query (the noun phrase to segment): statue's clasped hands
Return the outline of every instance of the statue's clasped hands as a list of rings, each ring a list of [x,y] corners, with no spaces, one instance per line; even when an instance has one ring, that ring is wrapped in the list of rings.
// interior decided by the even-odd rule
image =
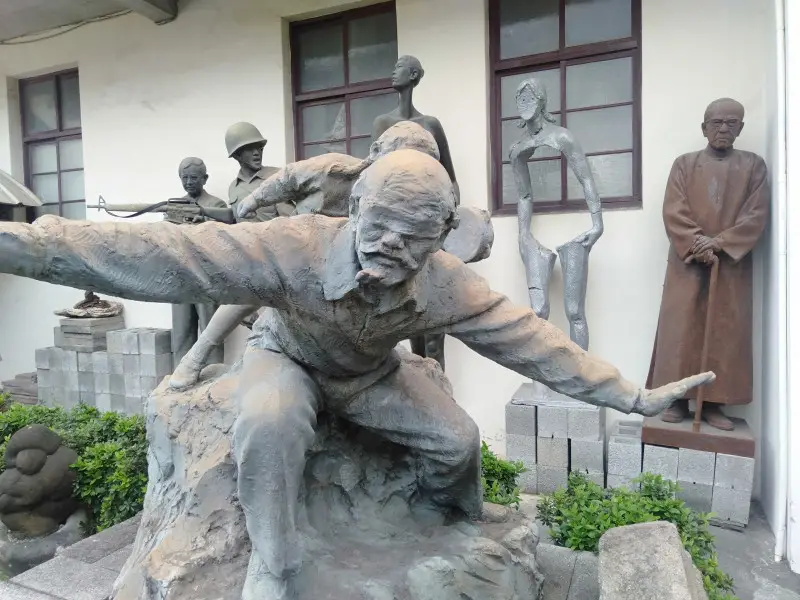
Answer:
[[[714,238],[703,235],[699,235],[695,240],[690,250],[690,254],[686,261],[687,263],[694,261],[703,264],[710,264],[714,259],[714,255],[720,252],[721,248],[718,241]]]

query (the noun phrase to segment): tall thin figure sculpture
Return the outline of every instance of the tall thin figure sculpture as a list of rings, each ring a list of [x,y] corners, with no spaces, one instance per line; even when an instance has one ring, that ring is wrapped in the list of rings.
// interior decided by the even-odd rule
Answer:
[[[519,196],[518,211],[519,249],[525,268],[531,307],[540,318],[548,319],[550,311],[549,284],[557,255],[535,239],[531,231],[533,208],[533,196],[528,161],[538,148],[548,147],[562,153],[582,187],[592,220],[592,228],[559,247],[557,251],[563,270],[565,311],[570,325],[570,339],[585,350],[589,347],[589,332],[585,312],[585,300],[587,283],[589,254],[593,246],[603,233],[601,202],[588,162],[580,146],[570,131],[555,124],[556,119],[547,110],[547,91],[542,82],[536,79],[527,79],[517,87],[516,100],[523,127],[527,129],[525,138],[514,144],[510,151],[510,159]]]

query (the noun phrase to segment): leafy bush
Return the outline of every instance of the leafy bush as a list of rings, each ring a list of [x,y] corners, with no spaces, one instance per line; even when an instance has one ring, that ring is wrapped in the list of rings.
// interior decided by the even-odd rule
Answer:
[[[685,548],[702,575],[709,600],[737,600],[733,594],[733,579],[719,568],[713,537],[708,529],[708,515],[694,512],[675,496],[679,486],[656,475],[644,474],[636,480],[640,485],[639,492],[621,488],[605,490],[578,473],[571,473],[567,489],[541,499],[538,505],[538,517],[549,528],[555,544],[577,550],[597,552],[600,537],[610,528],[646,522],[667,521],[675,524]]]
[[[77,452],[79,458],[72,468],[76,472],[75,495],[90,511],[90,522],[86,524],[87,533],[92,533],[108,528],[137,514],[142,508],[147,482],[147,446],[144,422],[142,416],[126,416],[111,412],[101,414],[96,408],[80,405],[67,412],[59,407],[30,406],[12,403],[5,412],[0,413],[0,471],[5,469],[4,455],[8,441],[15,432],[28,425],[39,424],[49,427],[62,437],[64,444]]]
[[[481,444],[481,470],[484,501],[502,505],[512,505],[519,508],[520,496],[520,490],[517,486],[517,478],[525,469],[521,461],[513,462],[501,459],[494,454],[485,442]]]

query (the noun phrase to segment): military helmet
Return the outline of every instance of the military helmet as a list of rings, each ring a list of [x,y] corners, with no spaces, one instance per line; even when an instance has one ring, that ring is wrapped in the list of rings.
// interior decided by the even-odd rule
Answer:
[[[266,144],[267,141],[253,124],[245,122],[239,122],[230,126],[226,132],[225,137],[225,141],[229,157],[232,157],[236,151],[245,146],[257,143]]]

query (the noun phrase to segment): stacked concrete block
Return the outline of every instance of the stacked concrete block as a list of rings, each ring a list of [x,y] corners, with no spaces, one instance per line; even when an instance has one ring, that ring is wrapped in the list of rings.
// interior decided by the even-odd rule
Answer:
[[[712,507],[712,501],[715,469],[716,457],[715,453],[685,448],[678,448],[678,477],[677,481],[680,489],[678,495],[690,507],[699,512],[710,512]]]
[[[536,406],[516,404],[511,401],[506,406],[506,455],[509,460],[522,462],[526,470],[520,475],[518,480],[521,490],[526,493],[538,493],[537,482],[536,445],[536,419],[537,415]]]
[[[752,492],[755,462],[753,458],[717,453],[716,457],[712,495],[711,512],[715,514],[713,520],[722,524],[729,524],[743,527],[748,524]]]
[[[642,474],[642,457],[641,424],[633,421],[622,421],[617,423],[608,443],[607,484],[609,488],[627,487],[634,489],[636,485],[632,482]]]
[[[605,438],[605,411],[597,407],[583,404],[568,408],[568,435],[570,447],[570,471],[579,472],[601,487],[605,486],[604,442]]]
[[[103,402],[108,404],[112,410],[133,414],[142,414],[147,397],[173,369],[170,330],[147,328],[139,328],[108,332],[108,350],[105,357],[99,360],[108,362],[109,390],[109,398],[103,397]]]
[[[660,475],[663,479],[677,483],[678,477],[678,472],[679,450],[675,448],[646,444],[644,447],[644,454],[642,472]]]

